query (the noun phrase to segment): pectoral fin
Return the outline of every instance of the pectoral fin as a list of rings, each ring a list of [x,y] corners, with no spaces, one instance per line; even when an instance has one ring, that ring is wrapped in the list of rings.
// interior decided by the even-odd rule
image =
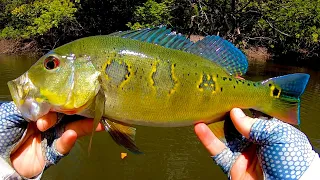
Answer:
[[[104,108],[105,97],[102,91],[99,91],[96,97],[95,102],[95,114],[93,122],[92,133],[90,139],[88,150],[89,155],[90,154],[92,142],[93,137],[95,130],[96,129],[98,125],[101,120],[102,116],[103,116]]]
[[[109,120],[107,119],[102,119],[101,121],[104,126],[105,129],[111,136],[116,143],[124,147],[130,151],[136,154],[138,154],[142,153],[139,149],[135,144],[135,140],[136,128],[126,125],[117,123]]]

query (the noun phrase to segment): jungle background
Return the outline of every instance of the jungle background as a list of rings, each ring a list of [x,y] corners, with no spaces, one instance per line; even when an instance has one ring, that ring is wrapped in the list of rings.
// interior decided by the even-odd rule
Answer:
[[[249,57],[261,54],[258,59],[266,60],[270,59],[281,63],[313,66],[318,68],[320,48],[319,44],[320,24],[320,0],[72,0],[0,0],[0,53],[19,53],[32,52],[45,53],[54,48],[71,41],[83,37],[104,34],[120,31],[165,25],[180,33],[197,38],[208,35],[218,35],[230,41],[245,52]]]

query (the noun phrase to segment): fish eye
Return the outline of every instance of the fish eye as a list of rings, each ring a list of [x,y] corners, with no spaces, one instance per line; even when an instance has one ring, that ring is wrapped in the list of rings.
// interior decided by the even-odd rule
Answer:
[[[58,67],[60,63],[59,59],[55,58],[57,57],[50,56],[46,58],[44,62],[44,65],[47,70],[52,70]]]

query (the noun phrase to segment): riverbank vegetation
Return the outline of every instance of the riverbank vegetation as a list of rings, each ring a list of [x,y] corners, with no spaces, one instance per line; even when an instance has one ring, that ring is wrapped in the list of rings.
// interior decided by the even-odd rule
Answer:
[[[319,41],[320,27],[320,0],[194,0],[78,0],[71,1],[67,0],[0,0],[0,39],[21,42],[27,45],[30,43],[41,51],[45,52],[62,44],[78,38],[92,35],[107,34],[115,31],[165,25],[173,28],[177,31],[187,35],[219,35],[232,42],[242,49],[254,53],[260,49],[268,53],[267,58],[271,54],[274,58],[288,63],[299,62],[317,61],[320,51]],[[281,59],[284,55],[293,59],[285,58]]]

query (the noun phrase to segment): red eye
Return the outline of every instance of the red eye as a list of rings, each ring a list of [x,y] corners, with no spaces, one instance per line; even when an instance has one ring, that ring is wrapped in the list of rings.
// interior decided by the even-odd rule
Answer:
[[[58,67],[60,63],[59,59],[55,58],[57,57],[50,56],[46,58],[44,62],[44,65],[47,70],[52,70]]]

